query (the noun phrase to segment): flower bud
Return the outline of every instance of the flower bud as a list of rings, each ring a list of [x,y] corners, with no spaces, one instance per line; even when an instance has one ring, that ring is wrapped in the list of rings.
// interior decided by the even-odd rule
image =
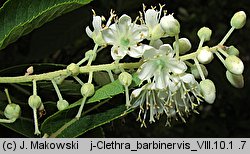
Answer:
[[[65,100],[61,100],[57,101],[57,107],[59,111],[66,109],[69,105],[69,103]]]
[[[179,50],[180,54],[184,54],[191,49],[191,45],[190,41],[186,38],[180,38],[179,41]],[[174,48],[176,47],[176,40],[173,44]]]
[[[94,86],[92,83],[86,83],[82,85],[81,90],[81,94],[84,96],[89,97],[93,95],[95,91]]]
[[[198,36],[200,40],[204,39],[204,41],[209,41],[211,37],[212,33],[212,30],[206,27],[202,27],[197,33]]]
[[[227,67],[227,70],[234,74],[238,74],[238,75],[243,73],[244,67],[244,65],[242,61],[237,57],[233,55],[228,56],[225,60],[225,64],[224,62],[226,69]]]
[[[230,23],[232,27],[234,27],[236,29],[240,29],[245,25],[246,21],[246,15],[244,11],[240,11],[236,13],[235,13],[231,19]]]
[[[231,46],[227,48],[226,51],[229,55],[234,55],[238,57],[239,55],[239,50],[233,46]]]
[[[208,46],[207,46],[200,48],[198,51],[197,58],[199,62],[203,64],[207,64],[211,62],[212,61],[214,57],[212,52]]]
[[[193,66],[192,68],[191,66],[191,72],[194,76],[196,79],[200,79],[201,78],[198,70],[197,66]],[[202,71],[205,77],[209,76],[208,75],[208,72],[205,66],[201,64],[200,64]]]
[[[79,74],[80,70],[79,66],[77,64],[73,63],[71,63],[71,64],[67,66],[67,70],[71,73],[72,76],[77,76]]]
[[[160,24],[162,28],[166,33],[169,36],[175,36],[179,34],[180,32],[180,25],[178,21],[172,16],[174,15],[169,15],[162,17],[160,21]]]
[[[214,101],[216,97],[216,91],[214,83],[210,80],[208,79],[204,79],[206,80],[202,80],[200,83],[201,92],[203,96],[205,101],[210,104],[212,104]]]
[[[122,72],[118,77],[119,80],[121,84],[125,86],[129,86],[132,82],[132,75],[126,72]]]
[[[33,109],[37,109],[41,106],[42,102],[40,97],[37,95],[31,95],[28,100],[28,102],[29,106]]]
[[[229,71],[226,71],[226,76],[228,80],[234,87],[239,88],[243,88],[244,86],[244,79],[242,74],[236,75],[238,74],[234,74]]]
[[[17,104],[11,103],[7,105],[4,111],[4,114],[6,118],[11,120],[15,120],[19,118],[21,114],[21,109],[19,105]]]

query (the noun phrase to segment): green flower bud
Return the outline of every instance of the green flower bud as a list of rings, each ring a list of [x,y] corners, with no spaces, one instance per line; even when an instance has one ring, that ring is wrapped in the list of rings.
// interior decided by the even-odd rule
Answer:
[[[4,112],[4,114],[6,118],[11,120],[15,120],[19,118],[21,114],[21,109],[19,105],[17,104],[16,104],[10,103],[12,104],[8,104],[5,109]]]
[[[129,86],[132,82],[132,75],[126,72],[122,72],[118,77],[119,80],[121,84],[125,86]]]
[[[207,64],[211,62],[213,59],[214,58],[213,53],[208,46],[207,46],[200,48],[198,51],[197,58],[199,62],[203,64]]]
[[[203,95],[204,99],[207,103],[211,104],[215,101],[216,95],[216,91],[214,83],[210,80],[208,79],[204,79],[206,80],[202,80],[200,83],[201,93]]]
[[[212,30],[206,27],[202,27],[197,33],[198,36],[200,40],[204,39],[204,41],[209,41],[211,37],[212,33]]]
[[[238,57],[239,55],[239,50],[233,46],[231,46],[227,48],[226,51],[229,55],[234,55]]]
[[[179,50],[180,54],[184,54],[191,49],[192,46],[191,45],[190,41],[186,38],[180,38],[179,41]],[[173,44],[174,48],[176,47],[176,40]]]
[[[194,67],[191,67],[191,72],[194,76],[196,79],[200,79],[201,78],[197,67],[196,66],[192,66]],[[205,66],[201,64],[200,64],[202,71],[205,77],[207,77],[208,76],[208,72]]]
[[[71,73],[72,76],[77,76],[78,75],[80,71],[80,67],[76,64],[75,63],[71,63],[71,64],[67,66],[67,70]]]
[[[178,21],[179,20],[177,20],[172,16],[174,15],[169,15],[162,17],[160,21],[160,24],[162,28],[166,33],[169,36],[175,36],[179,34],[180,32],[180,25]]]
[[[226,76],[228,80],[234,87],[239,88],[243,88],[244,86],[244,79],[242,74],[236,75],[238,74],[234,74],[229,71],[226,71]]]
[[[82,85],[81,90],[81,94],[84,96],[88,97],[92,96],[95,92],[94,85],[91,83],[86,83]]]
[[[57,101],[57,107],[59,111],[66,109],[69,105],[68,101],[64,100],[61,100]]]
[[[42,102],[40,97],[37,95],[31,95],[28,100],[28,102],[29,106],[33,109],[37,109],[41,106]]]
[[[238,74],[238,75],[243,73],[244,67],[244,65],[242,61],[237,57],[233,55],[228,56],[225,60],[225,64],[224,62],[226,69],[227,67],[227,70],[234,74]]]
[[[240,29],[245,25],[246,21],[246,15],[244,11],[240,11],[236,13],[235,13],[231,19],[230,23],[232,27],[234,27],[236,29]]]

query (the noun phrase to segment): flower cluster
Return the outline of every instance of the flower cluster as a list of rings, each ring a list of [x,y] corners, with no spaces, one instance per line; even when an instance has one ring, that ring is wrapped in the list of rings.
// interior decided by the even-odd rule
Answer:
[[[210,63],[216,54],[228,70],[226,75],[230,83],[235,87],[240,88],[244,85],[242,73],[244,65],[235,53],[238,53],[236,48],[230,47],[229,48],[223,45],[228,37],[232,33],[232,28],[218,45],[213,47],[203,46],[203,43],[210,40],[213,31],[206,27],[202,27],[197,33],[200,40],[197,50],[191,53],[187,54],[192,48],[190,41],[186,38],[179,38],[180,28],[180,23],[174,18],[173,14],[166,14],[167,11],[163,10],[163,6],[160,5],[160,9],[156,11],[156,8],[146,9],[143,5],[143,11],[138,18],[134,21],[127,15],[123,15],[118,18],[111,10],[111,16],[104,27],[101,23],[101,17],[94,14],[93,21],[94,30],[92,31],[87,27],[85,32],[100,46],[111,46],[111,56],[117,63],[127,55],[134,58],[139,58],[142,62],[141,66],[137,69],[136,73],[141,81],[138,88],[132,91],[130,98],[128,98],[128,87],[131,83],[131,75],[120,75],[119,79],[126,88],[126,105],[129,109],[133,109],[139,107],[139,111],[138,120],[142,121],[142,126],[147,126],[145,121],[149,113],[149,122],[155,122],[155,118],[158,119],[162,113],[168,117],[167,125],[170,125],[169,120],[180,117],[185,123],[185,118],[191,112],[196,112],[195,107],[199,105],[203,100],[211,104],[215,101],[216,93],[216,89],[214,84],[211,80],[207,79],[207,70],[204,64]],[[231,25],[233,29],[238,29],[243,27],[245,23],[246,17],[242,10],[234,15],[231,21]],[[174,37],[175,41],[172,44],[161,40],[166,37]],[[221,55],[222,53],[226,58],[225,60]],[[114,18],[114,23],[109,22]],[[128,80],[129,84],[124,83]],[[122,70],[124,74],[127,73]]]
[[[93,29],[86,27],[86,34],[94,41],[95,45],[93,49],[86,52],[84,58],[77,63],[71,63],[63,70],[37,75],[32,75],[33,71],[33,67],[28,68],[25,76],[14,78],[15,83],[22,82],[33,82],[33,92],[27,101],[33,111],[35,131],[36,136],[40,134],[37,114],[44,111],[44,106],[40,97],[37,93],[37,86],[36,82],[39,80],[50,80],[58,97],[57,106],[58,110],[63,110],[68,109],[70,103],[63,98],[58,86],[64,79],[70,76],[76,80],[81,86],[81,90],[82,98],[80,107],[76,116],[76,120],[80,118],[86,102],[96,92],[93,82],[93,72],[98,71],[107,71],[111,81],[115,80],[113,73],[119,74],[117,79],[124,87],[126,98],[126,104],[127,110],[132,110],[139,108],[138,120],[146,127],[147,119],[151,123],[158,119],[164,114],[167,118],[166,125],[170,125],[172,119],[180,119],[184,122],[186,122],[185,118],[193,112],[197,113],[196,108],[204,101],[210,104],[214,104],[216,97],[216,86],[208,77],[208,71],[205,65],[209,64],[216,56],[226,68],[226,77],[231,84],[238,89],[244,86],[243,70],[244,72],[244,65],[239,56],[239,50],[232,45],[226,47],[225,43],[233,31],[242,28],[246,22],[246,14],[242,11],[235,13],[230,22],[231,28],[221,41],[217,45],[210,47],[203,44],[210,40],[212,35],[212,30],[207,27],[200,28],[196,35],[200,41],[198,47],[194,50],[188,38],[180,38],[180,24],[173,14],[167,14],[162,5],[160,5],[158,10],[155,8],[148,9],[144,6],[138,17],[133,21],[130,16],[124,14],[119,17],[111,9],[110,16],[107,21],[102,16],[98,16],[94,13],[92,24]],[[4,112],[5,119],[0,119],[0,122],[7,123],[12,123],[19,118],[21,111],[20,106],[11,102],[7,90],[6,93],[9,103]],[[110,49],[110,54],[114,61],[110,64],[91,66],[97,55],[97,53],[106,47]],[[120,63],[125,56],[136,58],[137,62],[131,63]],[[88,80],[86,84],[77,76],[82,73],[88,73]],[[4,77],[0,83],[14,83],[12,77]],[[171,39],[163,39],[167,37],[174,37],[174,41],[170,42]],[[132,85],[134,79],[140,80]],[[81,65],[86,62],[88,63],[82,67]],[[7,80],[12,78],[12,82]]]

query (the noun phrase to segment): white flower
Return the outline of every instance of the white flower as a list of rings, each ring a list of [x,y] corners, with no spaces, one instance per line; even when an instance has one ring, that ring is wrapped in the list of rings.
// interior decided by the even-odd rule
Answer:
[[[158,11],[153,9],[149,9],[145,11],[144,12],[145,23],[148,28],[149,32],[149,34],[147,38],[149,40],[157,40],[166,35],[160,24],[161,13],[162,11],[163,6],[160,6],[160,10]]]
[[[173,75],[171,80],[169,80],[171,86],[164,89],[156,89],[154,83],[149,82],[140,88],[134,90],[131,95],[131,104],[132,104],[131,108],[135,108],[139,107],[140,108],[138,116],[138,120],[141,120],[142,126],[146,126],[145,120],[149,111],[149,122],[155,122],[155,118],[159,119],[160,115],[164,113],[167,117],[167,125],[170,125],[169,121],[172,118],[176,118],[180,117],[185,123],[185,119],[184,117],[188,116],[191,111],[196,112],[195,107],[200,104],[201,98],[200,100],[201,94],[198,82],[197,82],[192,74],[184,73],[180,75]],[[176,86],[173,88],[171,84]],[[197,103],[195,103],[195,98],[196,100]]]
[[[144,47],[142,46],[138,46],[138,43],[145,39],[148,34],[148,30],[146,26],[136,24],[131,22],[131,18],[130,17],[126,15],[122,15],[118,20],[118,21],[102,31],[103,37],[103,39],[109,44],[114,46],[111,49],[111,55],[114,60],[118,60],[123,58],[127,54],[132,57],[137,58],[141,57],[144,51]]]
[[[159,47],[159,49],[151,48],[145,51],[143,56],[145,60],[145,61],[142,65],[139,70],[139,74],[138,76],[142,81],[149,80],[153,77],[153,81],[155,88],[159,89],[163,89],[167,87],[168,86],[170,82],[168,81],[172,78],[170,74],[174,73],[175,74],[180,74],[184,73],[187,69],[187,67],[183,61],[178,60],[173,57],[174,56],[174,52],[172,48],[169,44],[165,44]]]
[[[99,16],[95,16],[94,14],[92,24],[94,29],[95,30],[91,31],[88,25],[86,28],[86,32],[89,37],[93,39],[94,42],[100,46],[106,44],[106,43],[103,39],[101,32],[102,28],[103,30],[102,25],[102,18]]]

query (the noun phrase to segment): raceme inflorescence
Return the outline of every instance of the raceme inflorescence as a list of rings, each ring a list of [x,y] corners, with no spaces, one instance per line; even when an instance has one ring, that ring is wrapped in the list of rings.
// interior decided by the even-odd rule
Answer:
[[[197,112],[196,109],[203,101],[213,105],[216,98],[216,87],[212,80],[208,79],[208,71],[205,65],[210,63],[216,56],[226,68],[225,76],[232,85],[237,88],[242,88],[244,85],[243,73],[244,67],[243,63],[239,57],[239,51],[232,45],[228,46],[224,44],[234,30],[242,28],[245,24],[246,20],[246,14],[242,11],[235,13],[230,22],[231,28],[221,41],[217,45],[210,47],[204,44],[211,39],[212,30],[207,27],[200,28],[197,34],[200,41],[198,46],[194,50],[188,38],[180,38],[181,27],[179,22],[174,16],[174,14],[167,14],[167,10],[163,10],[164,6],[160,5],[158,10],[155,6],[147,10],[143,5],[143,10],[135,20],[125,14],[118,16],[111,9],[110,16],[107,20],[103,16],[99,16],[93,11],[93,17],[92,26],[86,28],[87,35],[93,40],[95,44],[92,50],[85,52],[85,57],[77,63],[72,63],[68,65],[66,69],[40,74],[33,75],[33,67],[28,68],[26,75],[15,77],[0,77],[0,83],[11,83],[32,82],[33,88],[33,93],[27,100],[29,105],[33,111],[36,136],[42,133],[39,130],[37,116],[37,111],[44,109],[42,99],[37,92],[37,82],[44,80],[50,81],[54,88],[58,97],[57,106],[58,110],[66,110],[70,103],[62,97],[59,89],[58,84],[63,84],[64,79],[68,77],[73,77],[81,86],[80,92],[83,98],[75,118],[76,120],[80,118],[84,109],[84,104],[91,96],[95,94],[95,87],[92,81],[94,72],[99,71],[106,71],[112,82],[116,80],[114,74],[119,74],[117,79],[124,88],[126,98],[125,103],[127,109],[125,112],[139,108],[138,119],[141,123],[141,125],[146,127],[147,118],[151,124],[163,114],[167,117],[166,125],[170,125],[171,119],[181,119],[184,123],[186,117],[193,112]],[[21,115],[21,109],[19,105],[11,102],[7,88],[6,93],[9,103],[5,109],[4,114],[7,119],[0,119],[1,123],[13,123]],[[109,49],[113,62],[109,64],[91,65],[98,53],[105,48]],[[88,75],[88,81],[85,83],[77,76],[84,73]],[[120,63],[126,57],[131,57],[138,62]],[[166,37],[174,37],[173,42],[166,41]],[[135,78],[140,82],[132,84]]]

